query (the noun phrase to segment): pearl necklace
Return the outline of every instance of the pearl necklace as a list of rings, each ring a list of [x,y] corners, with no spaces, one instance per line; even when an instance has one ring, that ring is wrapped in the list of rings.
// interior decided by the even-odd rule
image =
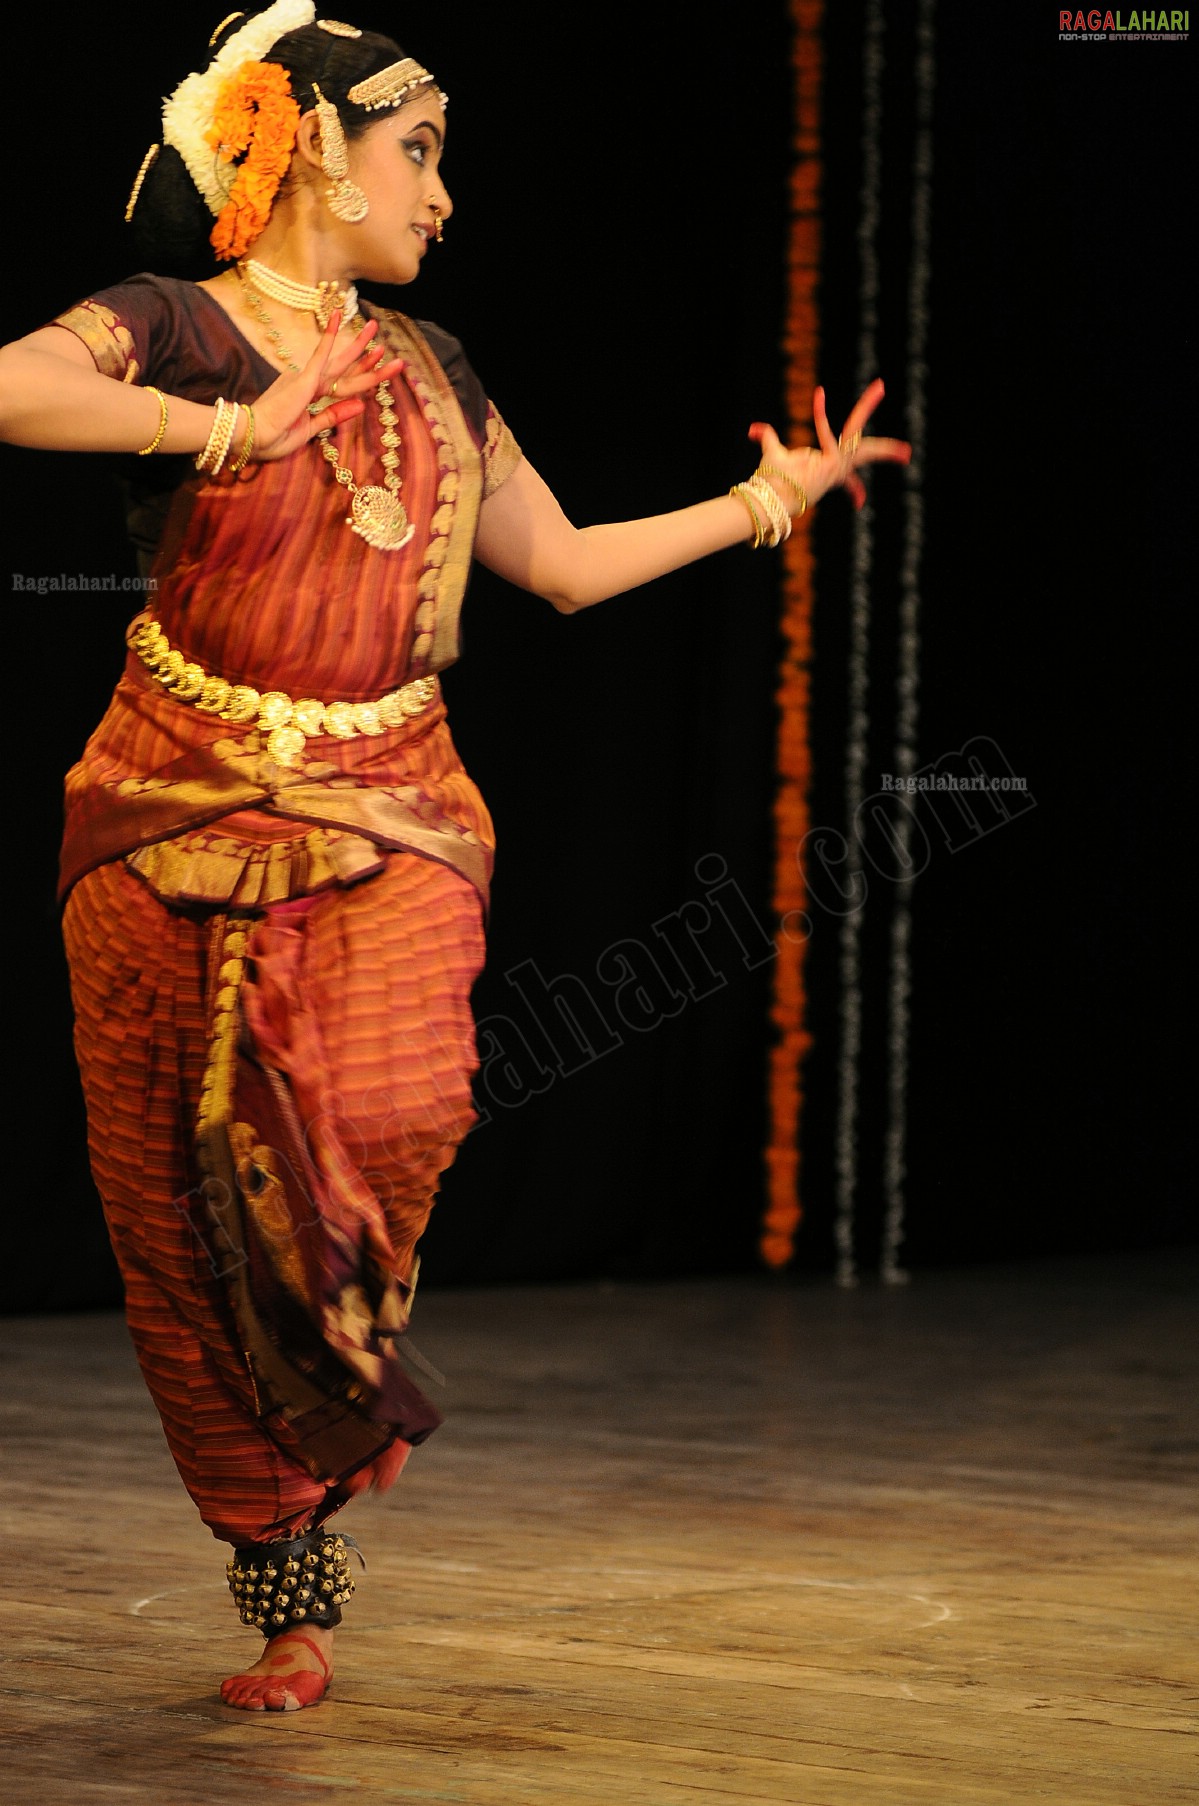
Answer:
[[[255,259],[246,258],[238,264],[239,274],[244,274],[260,294],[296,311],[313,313],[320,328],[324,331],[333,312],[341,309],[344,325],[358,316],[358,303],[355,285],[343,286],[332,280],[321,281],[314,287],[299,283],[272,270]]]
[[[412,540],[415,530],[400,500],[400,439],[392,392],[386,379],[376,389],[384,449],[381,459],[384,469],[384,485],[357,485],[351,471],[342,465],[332,439],[332,429],[326,428],[318,434],[321,452],[332,468],[335,480],[351,494],[351,512],[345,523],[375,549],[395,552]],[[300,368],[264,308],[256,271],[265,268],[250,259],[237,266],[246,302],[284,364],[297,375]],[[330,306],[343,305],[357,313],[356,290],[342,292],[344,301]],[[324,398],[310,405],[310,412],[318,412],[328,399]],[[303,289],[305,296],[317,296],[319,290]],[[305,301],[302,311],[317,311]],[[336,289],[335,284],[321,284],[321,289]],[[284,302],[300,310],[302,304]],[[298,283],[287,286],[300,292]]]

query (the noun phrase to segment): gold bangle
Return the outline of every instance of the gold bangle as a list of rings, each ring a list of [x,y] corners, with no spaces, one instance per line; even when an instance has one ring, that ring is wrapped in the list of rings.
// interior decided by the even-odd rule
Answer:
[[[755,473],[746,482],[744,486],[747,492],[759,502],[769,522],[770,531],[766,543],[773,548],[789,537],[791,530],[791,516],[786,506],[775,490],[765,478]]]
[[[250,458],[254,444],[255,426],[253,408],[247,404],[245,411],[247,418],[247,427],[242,447],[236,458],[229,466],[230,473],[236,475],[244,469]]]
[[[146,456],[155,452],[161,444],[167,430],[168,420],[168,404],[166,398],[160,390],[152,386],[147,386],[148,392],[157,397],[160,413],[158,431],[150,443],[138,451],[137,456]]]
[[[807,493],[800,483],[786,471],[764,462],[759,465],[757,473],[767,477],[775,477],[793,490],[799,503],[796,515],[801,517],[806,511],[809,504]]]
[[[759,549],[765,542],[765,532],[762,521],[743,483],[730,488],[729,495],[740,499],[744,504],[750,515],[754,528],[755,536],[752,549]]]

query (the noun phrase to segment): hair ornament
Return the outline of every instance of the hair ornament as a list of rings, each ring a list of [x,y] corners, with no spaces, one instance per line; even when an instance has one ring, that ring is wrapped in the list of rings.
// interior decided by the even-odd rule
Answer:
[[[287,73],[279,64],[248,60],[228,75],[217,97],[213,117],[204,137],[226,165],[239,158],[231,187],[209,238],[219,259],[239,259],[265,228],[280,184],[290,165],[301,111],[293,95]]]
[[[348,91],[347,99],[369,111],[398,106],[404,102],[412,90],[435,82],[435,78],[413,58],[407,57],[358,83]],[[443,107],[448,103],[448,97],[438,88],[438,95]]]
[[[213,155],[213,142],[208,136],[225,83],[243,64],[262,60],[284,34],[314,23],[315,0],[276,0],[264,12],[254,15],[228,36],[206,69],[188,75],[165,102],[163,114],[163,137],[180,155],[196,187],[215,218],[226,207],[236,176],[232,156]]]
[[[208,41],[208,47],[212,48],[228,25],[237,19],[245,17],[244,11],[235,11],[227,15],[213,31]]]
[[[135,178],[126,206],[124,215],[125,223],[130,223],[146,176],[159,154],[161,146],[155,142],[146,152]]]
[[[317,27],[331,35],[344,38],[355,39],[362,37],[362,33],[360,29],[336,20],[321,19],[316,21]]]

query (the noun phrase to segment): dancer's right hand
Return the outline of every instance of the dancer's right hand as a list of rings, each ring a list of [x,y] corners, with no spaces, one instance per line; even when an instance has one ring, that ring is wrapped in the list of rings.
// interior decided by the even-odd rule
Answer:
[[[341,314],[335,311],[310,359],[301,369],[281,375],[253,404],[255,429],[251,461],[277,461],[304,446],[319,433],[363,413],[363,396],[404,369],[403,358],[387,358],[386,347],[377,343],[378,321],[370,320],[352,339],[339,336]],[[331,402],[315,414],[309,411],[310,404],[333,395]]]

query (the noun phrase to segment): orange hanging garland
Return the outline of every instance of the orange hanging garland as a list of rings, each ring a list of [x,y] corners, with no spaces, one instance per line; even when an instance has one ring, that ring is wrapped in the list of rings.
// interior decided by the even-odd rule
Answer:
[[[778,921],[771,1018],[775,1029],[769,1080],[770,1141],[766,1150],[767,1206],[759,1245],[765,1264],[780,1269],[793,1258],[795,1232],[801,1220],[799,1139],[802,1105],[801,1068],[812,1041],[806,1027],[804,968],[807,935],[803,912],[808,898],[799,852],[810,824],[811,745],[809,720],[811,633],[815,565],[810,532],[792,534],[784,548],[782,635],[784,644],[776,696],[779,713],[773,907]],[[822,0],[791,0],[796,117],[795,162],[791,179],[791,221],[788,252],[788,311],[785,335],[788,441],[797,443],[810,428],[812,395],[816,385],[819,334],[818,287],[821,240],[821,196]]]
[[[281,181],[290,166],[301,109],[292,94],[287,72],[278,64],[250,60],[235,69],[221,88],[206,139],[226,162],[246,153],[209,237],[219,259],[229,261],[239,259],[265,228]]]

